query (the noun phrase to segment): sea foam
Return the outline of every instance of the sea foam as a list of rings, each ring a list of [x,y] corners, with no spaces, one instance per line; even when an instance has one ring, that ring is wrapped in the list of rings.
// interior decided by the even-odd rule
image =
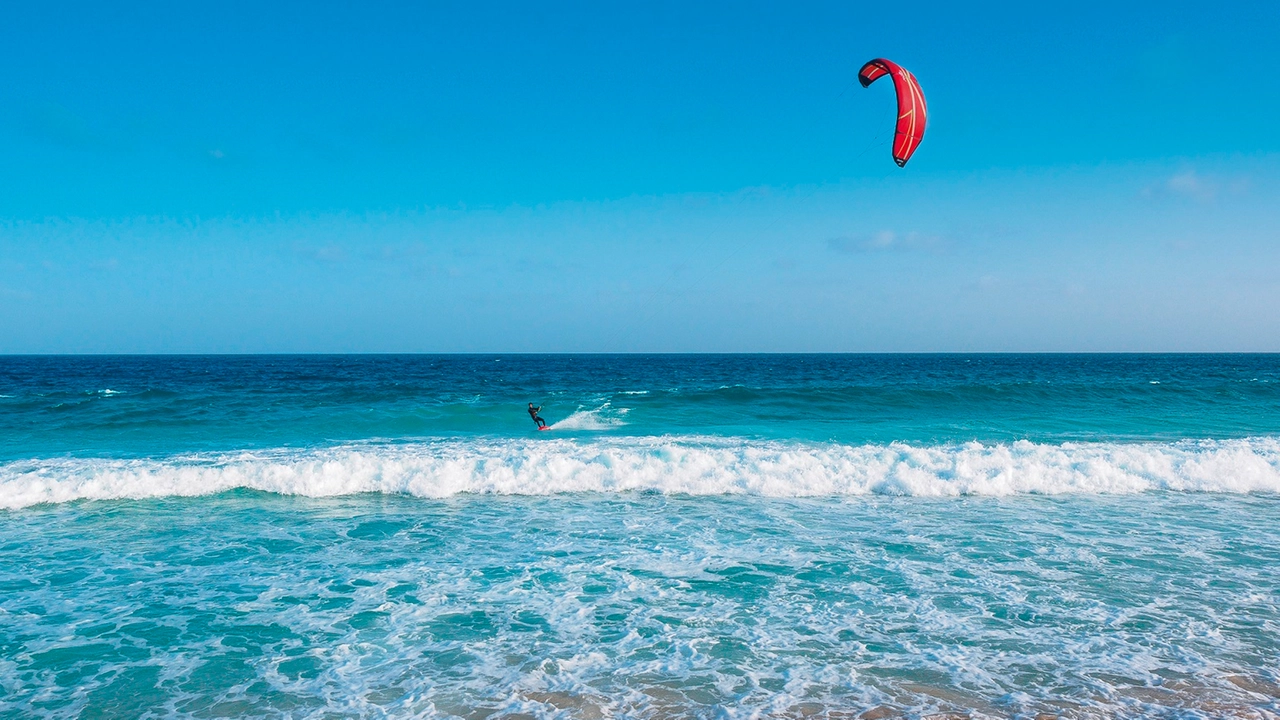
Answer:
[[[652,438],[485,440],[444,439],[392,444],[369,443],[308,450],[283,450],[187,455],[158,459],[55,458],[23,460],[0,465],[0,509],[79,500],[203,495],[243,488],[282,494],[333,496],[359,493],[388,493],[440,498],[465,493],[537,495],[583,492],[653,492],[700,495],[737,494],[785,497],[852,496],[870,494],[933,497],[976,495],[1136,493],[1157,490],[1196,492],[1280,492],[1280,437],[1169,443],[966,444],[922,446],[904,444],[854,445],[691,437]]]

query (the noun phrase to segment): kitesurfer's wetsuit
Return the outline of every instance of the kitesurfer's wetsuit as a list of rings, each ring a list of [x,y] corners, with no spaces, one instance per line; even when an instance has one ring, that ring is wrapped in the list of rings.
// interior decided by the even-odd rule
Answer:
[[[539,428],[546,426],[545,420],[538,415],[541,409],[541,406],[535,407],[530,403],[528,410],[531,417],[537,424]]]

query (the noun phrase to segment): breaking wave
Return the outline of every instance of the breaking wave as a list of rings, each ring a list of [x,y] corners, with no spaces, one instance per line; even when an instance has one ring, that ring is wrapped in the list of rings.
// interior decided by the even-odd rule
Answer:
[[[976,495],[1136,493],[1157,490],[1196,492],[1280,492],[1280,437],[1154,444],[1072,443],[1058,445],[1030,443],[917,446],[904,444],[850,445],[689,437],[574,440],[442,440],[400,444],[359,444],[321,449],[186,455],[160,459],[67,458],[24,460],[0,465],[0,509],[79,500],[204,495],[239,489],[318,497],[365,493],[388,493],[440,498],[464,493],[534,495],[582,492],[653,492],[700,495],[738,494],[783,497],[852,496],[870,494],[933,497]]]

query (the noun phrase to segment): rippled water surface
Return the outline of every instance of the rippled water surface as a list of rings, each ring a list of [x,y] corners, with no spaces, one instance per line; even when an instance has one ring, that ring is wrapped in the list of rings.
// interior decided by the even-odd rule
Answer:
[[[994,717],[1028,717],[1041,712],[1073,717],[1264,717],[1280,711],[1275,695],[1280,663],[1280,500],[1274,496],[1159,493],[1117,497],[969,499],[872,498],[804,500],[646,495],[428,499],[365,495],[317,500],[240,492],[213,497],[50,506],[0,515],[3,714],[134,716],[137,707],[159,716],[373,717],[490,716],[638,717],[797,716],[874,710],[883,718],[951,711]]]

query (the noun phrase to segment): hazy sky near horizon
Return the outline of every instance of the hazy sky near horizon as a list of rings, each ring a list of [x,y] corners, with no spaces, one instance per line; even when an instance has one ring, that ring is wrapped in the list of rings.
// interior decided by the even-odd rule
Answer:
[[[398,3],[44,3],[11,7],[0,27],[0,352],[775,351],[1280,351],[1280,3],[1067,5],[969,4],[739,3],[550,4]],[[921,148],[906,169],[895,168],[888,151],[895,108],[890,85],[857,86],[857,67],[874,56],[893,58],[916,73],[928,97],[931,121]]]

